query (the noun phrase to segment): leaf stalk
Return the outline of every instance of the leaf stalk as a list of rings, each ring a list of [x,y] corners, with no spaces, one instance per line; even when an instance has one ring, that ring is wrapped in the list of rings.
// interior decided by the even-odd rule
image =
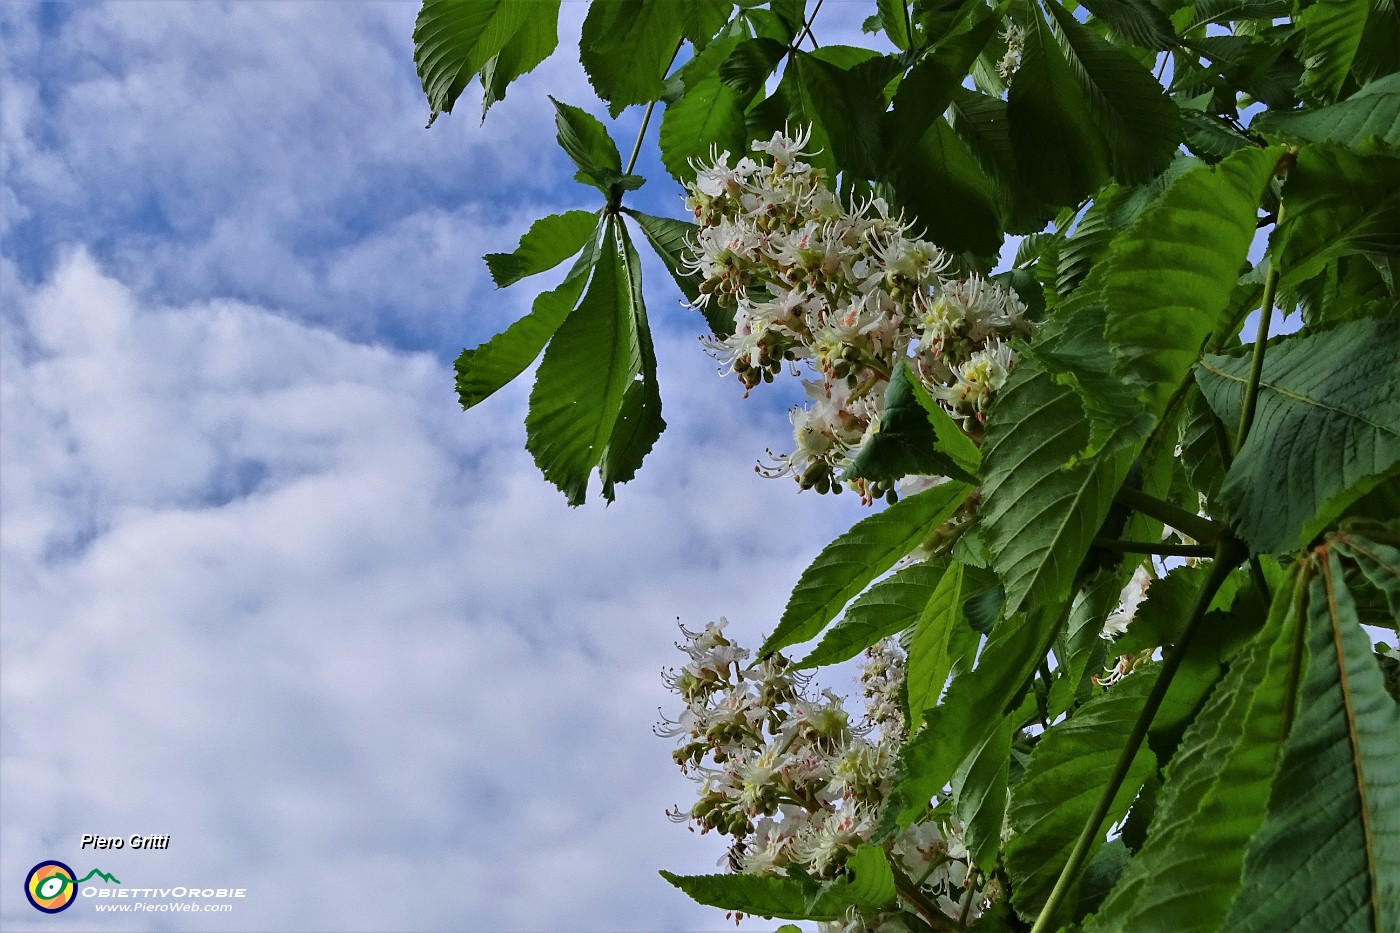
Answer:
[[[1054,928],[1054,917],[1086,861],[1095,840],[1101,836],[1103,823],[1179,667],[1216,593],[1228,575],[1243,558],[1246,549],[1235,539],[1227,536],[1221,539],[1214,552],[1215,558],[1209,573],[1198,594],[1183,632],[1174,650],[1166,659],[1136,721],[1111,775],[1032,929],[1032,933],[1047,933]]]
[[[1118,502],[1160,521],[1206,544],[1214,544],[1222,540],[1222,529],[1214,522],[1167,502],[1158,499],[1130,486],[1123,486],[1115,497]]]
[[[1163,542],[1145,542],[1095,537],[1092,543],[1093,547],[1124,553],[1137,553],[1161,556],[1208,557],[1214,555],[1215,549],[1209,545],[1193,544],[1175,544]]]

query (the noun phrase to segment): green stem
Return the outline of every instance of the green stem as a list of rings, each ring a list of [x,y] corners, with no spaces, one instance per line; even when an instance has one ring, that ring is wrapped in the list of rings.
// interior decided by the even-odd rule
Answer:
[[[1279,278],[1278,263],[1270,262],[1265,281],[1264,293],[1259,312],[1258,328],[1252,354],[1250,371],[1246,386],[1234,448],[1236,455],[1243,446],[1253,421],[1269,332],[1273,307]],[[1283,220],[1284,206],[1281,201],[1277,217],[1279,224]]]
[[[1221,539],[1222,529],[1210,520],[1185,510],[1175,505],[1158,499],[1130,486],[1123,486],[1115,497],[1117,501],[1160,521],[1202,543],[1213,544]]]
[[[1101,838],[1103,822],[1123,782],[1199,626],[1222,583],[1243,556],[1243,547],[1234,538],[1224,537],[1216,548],[1214,563],[1196,598],[1184,630],[1171,654],[1166,658],[1107,783],[1032,929],[1032,933],[1045,933],[1054,928],[1054,918],[1061,903],[1076,880],[1095,841]]]
[[[647,104],[641,125],[638,132],[626,167],[623,174],[628,175],[632,173],[638,158],[640,149],[656,102],[653,100]],[[677,45],[666,68],[664,73],[669,73],[670,69],[683,46],[683,38]]]
[[[1117,552],[1149,554],[1161,556],[1199,557],[1210,557],[1214,552],[1214,548],[1208,545],[1197,545],[1143,542],[1095,537],[1092,543],[1093,547]]]

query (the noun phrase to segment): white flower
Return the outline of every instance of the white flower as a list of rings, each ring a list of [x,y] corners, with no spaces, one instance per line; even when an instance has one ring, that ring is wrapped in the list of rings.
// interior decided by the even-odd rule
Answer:
[[[1109,615],[1104,622],[1101,633],[1102,638],[1111,640],[1125,633],[1145,595],[1153,577],[1146,564],[1138,567],[1130,581],[1120,594],[1119,605]]]

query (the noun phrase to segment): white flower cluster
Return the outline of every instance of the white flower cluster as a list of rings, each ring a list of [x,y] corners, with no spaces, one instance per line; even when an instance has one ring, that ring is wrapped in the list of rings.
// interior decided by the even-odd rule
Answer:
[[[997,69],[1002,78],[1010,78],[1020,67],[1025,46],[1026,34],[1024,28],[1014,25],[1009,25],[999,36],[1006,43],[1007,51],[997,65]]]
[[[702,789],[690,811],[672,810],[671,818],[734,838],[725,861],[732,870],[760,875],[785,875],[791,867],[820,880],[838,877],[855,849],[871,840],[892,782],[894,761],[905,736],[905,719],[899,697],[904,678],[904,657],[891,640],[867,650],[861,681],[868,715],[853,724],[840,698],[829,690],[813,695],[807,677],[796,673],[779,653],[750,664],[749,653],[724,636],[725,619],[696,632],[681,628],[687,640],[679,646],[690,658],[682,669],[665,673],[666,682],[686,703],[679,717],[659,724],[657,734],[679,739],[674,760]],[[961,910],[970,866],[958,824],[930,819],[909,828],[888,847],[893,865],[916,886],[924,902],[956,918]],[[882,929],[898,912],[856,912],[830,930]]]
[[[1154,578],[1149,564],[1145,563],[1137,568],[1132,578],[1121,592],[1118,606],[1106,618],[1100,634],[1102,638],[1111,642],[1126,633]],[[1118,656],[1112,666],[1105,668],[1105,674],[1092,678],[1095,684],[1101,686],[1111,686],[1151,661],[1155,649],[1149,648],[1131,654]]]
[[[748,389],[773,380],[785,365],[806,364],[819,378],[805,382],[810,405],[792,412],[796,449],[762,471],[771,476],[793,475],[803,488],[839,492],[844,482],[870,500],[877,491],[862,481],[843,481],[839,476],[869,436],[878,430],[885,388],[895,367],[906,359],[925,388],[976,437],[986,407],[1015,363],[1008,339],[1030,334],[1024,305],[1014,293],[989,279],[944,277],[951,258],[933,244],[910,234],[910,224],[878,197],[846,209],[828,187],[823,171],[801,160],[810,137],[809,131],[753,144],[759,159],[744,157],[731,166],[728,151],[699,164],[686,201],[700,226],[690,267],[701,278],[699,304],[715,302],[735,310],[735,332],[727,338],[706,341],[710,350]]]

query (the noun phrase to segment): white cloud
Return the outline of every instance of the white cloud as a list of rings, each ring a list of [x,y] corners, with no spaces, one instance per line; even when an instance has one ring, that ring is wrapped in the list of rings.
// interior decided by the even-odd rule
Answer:
[[[690,340],[660,345],[672,429],[615,506],[568,510],[521,452],[523,384],[463,415],[450,397],[450,372],[430,357],[360,344],[225,300],[151,309],[78,250],[4,322],[2,559],[4,715],[1,877],[14,881],[44,856],[112,870],[127,883],[238,884],[251,892],[235,914],[191,920],[207,929],[635,929],[716,927],[719,917],[669,889],[654,870],[710,871],[719,849],[666,822],[661,810],[691,793],[648,728],[668,697],[657,673],[673,661],[674,615],[698,623],[727,612],[751,641],[770,626],[795,575],[852,511],[752,475],[753,456],[780,426],[749,417]],[[171,833],[169,852],[78,853],[81,833]],[[4,926],[61,926],[5,896]]]

